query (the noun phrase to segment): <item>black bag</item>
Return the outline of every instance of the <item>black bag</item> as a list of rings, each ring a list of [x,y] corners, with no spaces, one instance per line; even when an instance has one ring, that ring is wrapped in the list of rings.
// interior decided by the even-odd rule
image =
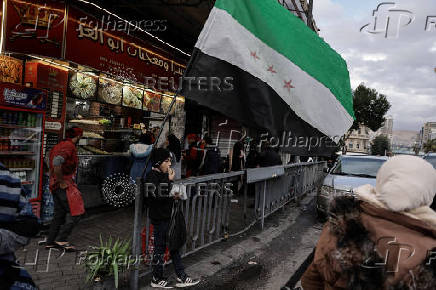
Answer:
[[[187,239],[187,235],[185,219],[184,215],[182,211],[182,202],[177,200],[174,202],[173,209],[170,224],[168,232],[168,247],[170,251],[175,250],[182,248],[185,244]]]
[[[220,154],[220,150],[217,148],[207,149],[204,161],[203,169],[203,173],[204,175],[217,173],[222,172],[222,163]]]

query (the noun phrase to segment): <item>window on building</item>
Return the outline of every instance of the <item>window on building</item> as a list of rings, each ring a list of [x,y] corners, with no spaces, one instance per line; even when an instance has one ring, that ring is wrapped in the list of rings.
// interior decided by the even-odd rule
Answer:
[[[359,128],[358,130],[358,134],[361,134],[361,129]]]
[[[349,149],[353,149],[353,143],[349,143],[349,147],[348,145]]]
[[[360,144],[356,144],[356,148],[359,149],[360,149]]]

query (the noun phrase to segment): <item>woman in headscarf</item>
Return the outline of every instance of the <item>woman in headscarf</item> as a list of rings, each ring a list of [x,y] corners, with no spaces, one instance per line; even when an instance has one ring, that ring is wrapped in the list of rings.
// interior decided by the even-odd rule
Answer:
[[[169,134],[166,141],[166,147],[170,152],[172,160],[172,168],[174,169],[175,173],[175,180],[177,180],[181,178],[181,154],[182,156],[181,145],[180,140],[173,134]]]
[[[436,213],[429,207],[436,192],[436,172],[431,165],[420,158],[412,156],[396,156],[385,163],[378,172],[375,186],[365,185],[355,189],[354,194],[335,198],[330,206],[330,217],[322,232],[315,251],[314,259],[302,278],[302,285],[305,290],[328,289],[436,289]]]

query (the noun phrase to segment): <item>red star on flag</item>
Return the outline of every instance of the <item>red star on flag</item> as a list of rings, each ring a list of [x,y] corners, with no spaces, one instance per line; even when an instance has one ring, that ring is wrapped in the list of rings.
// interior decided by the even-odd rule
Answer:
[[[257,60],[260,59],[257,55],[255,51],[253,52],[250,51],[251,56],[255,59]]]
[[[268,70],[266,70],[274,74],[277,73],[274,69],[273,66],[269,66]]]
[[[292,80],[288,81],[284,81],[285,85],[284,84],[284,88],[288,89],[289,93],[290,92],[291,88],[295,88],[296,87],[292,86]]]

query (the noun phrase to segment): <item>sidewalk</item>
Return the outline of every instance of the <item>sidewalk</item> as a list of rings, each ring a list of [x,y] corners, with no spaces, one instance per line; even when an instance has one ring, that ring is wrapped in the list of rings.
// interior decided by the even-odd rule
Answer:
[[[46,250],[43,245],[38,246],[38,242],[44,238],[34,238],[25,249],[17,252],[17,257],[22,265],[29,271],[40,290],[59,289],[92,289],[92,284],[85,282],[86,274],[83,265],[78,264],[80,260],[80,251],[84,251],[90,246],[99,246],[99,235],[105,240],[111,236],[115,239],[128,239],[132,238],[134,208],[130,207],[94,215],[81,221],[74,231],[71,240],[79,252],[62,254],[59,250]],[[289,227],[301,211],[293,205],[287,205],[284,210],[280,210],[268,219],[264,231],[260,231],[260,226],[256,225],[246,233],[236,236],[231,236],[228,241],[218,243],[183,259],[186,271],[196,277],[208,278],[214,275],[218,272],[267,245]],[[232,204],[230,223],[234,229],[240,230],[246,226],[239,217],[242,217],[242,201]],[[149,275],[145,275],[146,271],[145,265],[141,271],[140,284],[146,290],[150,280]],[[120,277],[120,289],[128,289],[128,275]],[[166,268],[173,274],[172,265]],[[254,208],[249,208],[248,212],[252,215]],[[276,215],[280,216],[280,220],[274,219]],[[205,289],[200,284],[198,289]]]
[[[100,233],[104,241],[111,236],[116,239],[128,239],[132,238],[134,208],[130,207],[92,216],[80,222],[75,229],[71,238],[71,243],[77,247],[78,251],[75,253],[67,253],[63,254],[57,250],[46,250],[43,245],[38,246],[38,242],[44,238],[37,238],[33,239],[28,246],[16,253],[21,265],[29,271],[38,287],[42,290],[56,289],[57,290],[67,289],[71,290],[82,289],[92,289],[92,286],[85,283],[86,275],[83,265],[78,265],[80,255],[80,251],[84,251],[90,246],[98,246]]]

